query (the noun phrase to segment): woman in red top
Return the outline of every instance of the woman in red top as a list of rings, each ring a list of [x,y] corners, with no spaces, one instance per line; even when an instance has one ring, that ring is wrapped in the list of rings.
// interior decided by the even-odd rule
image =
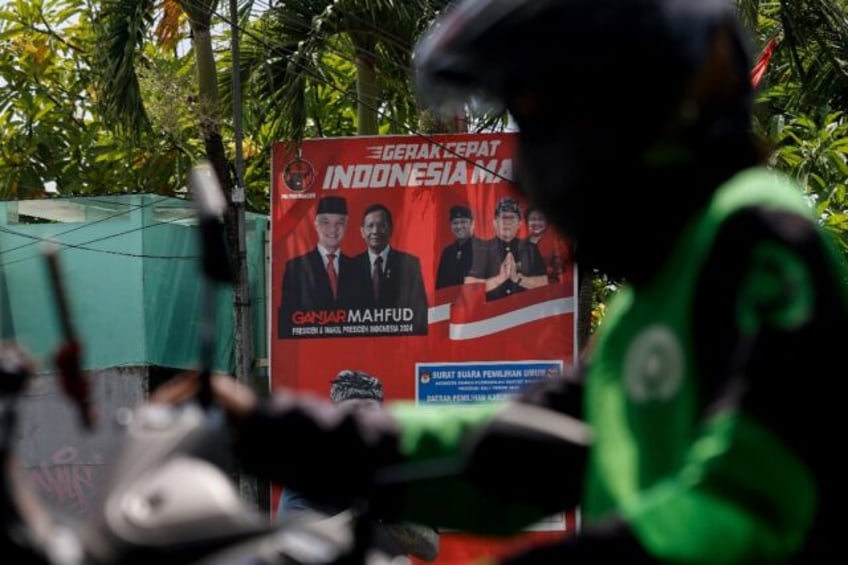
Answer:
[[[545,262],[549,283],[561,282],[561,276],[566,266],[571,259],[570,249],[562,239],[549,225],[543,212],[537,209],[532,208],[527,211],[526,215],[529,234],[528,241],[536,244]]]

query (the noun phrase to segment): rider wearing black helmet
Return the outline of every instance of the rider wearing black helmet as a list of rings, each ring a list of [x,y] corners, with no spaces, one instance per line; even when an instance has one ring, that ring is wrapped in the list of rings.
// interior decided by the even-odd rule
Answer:
[[[631,283],[611,307],[585,372],[584,408],[596,438],[591,451],[583,500],[589,533],[603,516],[616,516],[619,543],[630,536],[653,559],[680,562],[782,561],[823,555],[835,529],[835,475],[825,442],[810,439],[827,437],[828,365],[821,352],[837,346],[837,330],[846,323],[845,271],[792,183],[761,168],[761,145],[751,136],[751,65],[732,3],[721,0],[481,0],[462,3],[442,20],[416,51],[418,92],[430,103],[457,100],[457,95],[495,98],[511,113],[519,127],[518,185],[575,242],[577,262]],[[579,543],[534,552],[536,558],[575,550]]]
[[[518,183],[534,204],[574,242],[578,262],[626,281],[597,333],[592,350],[570,378],[549,380],[506,405],[428,408],[389,403],[384,412],[365,418],[341,415],[285,392],[273,403],[257,402],[230,381],[216,380],[216,393],[239,425],[240,448],[246,464],[299,490],[348,505],[355,493],[367,491],[382,515],[485,533],[510,533],[546,515],[580,503],[584,527],[565,541],[515,557],[514,562],[582,562],[616,557],[631,562],[719,563],[813,561],[829,554],[836,530],[841,469],[829,459],[837,395],[829,392],[830,356],[841,348],[839,329],[848,327],[844,269],[795,185],[762,167],[760,146],[750,134],[750,62],[731,2],[714,0],[468,0],[447,11],[415,51],[418,90],[427,103],[486,96],[503,104],[519,125]],[[268,437],[286,437],[290,450],[322,448],[310,467],[265,456]],[[410,462],[433,462],[432,468],[403,466]]]

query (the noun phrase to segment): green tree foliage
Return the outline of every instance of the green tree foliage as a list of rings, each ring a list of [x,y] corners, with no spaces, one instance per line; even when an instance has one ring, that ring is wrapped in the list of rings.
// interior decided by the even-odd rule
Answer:
[[[0,10],[0,80],[4,85],[0,99],[0,198],[8,199],[42,197],[45,183],[55,182],[61,195],[102,194],[120,192],[151,192],[169,194],[182,184],[178,182],[190,162],[192,134],[184,128],[178,134],[172,122],[167,133],[160,130],[144,137],[132,138],[111,131],[99,110],[98,94],[92,86],[95,82],[96,48],[92,25],[94,14],[89,6],[76,0],[17,0],[3,4]],[[159,59],[170,78],[180,73],[179,61]],[[151,70],[149,84],[158,83]],[[179,82],[161,77],[165,85]]]
[[[845,191],[848,180],[848,120],[842,112],[831,112],[814,117],[802,116],[791,117],[787,123],[782,119],[775,119],[772,138],[777,146],[772,158],[773,165],[793,174],[805,188],[818,213],[820,220],[836,237],[844,251],[848,254],[848,196]]]
[[[846,198],[846,180],[848,176],[848,123],[843,111],[848,103],[848,9],[844,0],[762,1],[741,0],[739,4],[743,18],[751,28],[758,48],[775,38],[778,44],[758,93],[755,128],[774,146],[770,164],[797,179],[815,205],[822,223],[836,235],[844,250],[848,253],[848,202]]]
[[[241,66],[246,92],[252,93],[247,97],[266,102],[260,112],[265,118],[267,134],[277,139],[297,140],[307,136],[329,134],[327,127],[342,126],[344,134],[374,134],[386,132],[408,132],[415,123],[418,109],[409,86],[410,55],[415,41],[420,33],[445,4],[445,0],[291,0],[273,6],[245,28]],[[343,107],[344,122],[328,122],[318,108],[328,106]]]

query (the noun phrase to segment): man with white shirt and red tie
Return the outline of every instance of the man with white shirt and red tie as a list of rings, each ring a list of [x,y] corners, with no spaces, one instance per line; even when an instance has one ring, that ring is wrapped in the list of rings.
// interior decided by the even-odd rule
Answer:
[[[352,277],[352,259],[341,252],[341,245],[348,223],[348,212],[346,200],[339,196],[324,196],[319,201],[314,223],[318,239],[316,248],[287,262],[283,276],[282,301],[279,313],[279,337],[290,337],[292,322],[292,316],[304,311],[332,311],[351,308],[354,304],[351,281]]]
[[[364,211],[360,230],[367,247],[366,251],[353,258],[357,271],[360,304],[364,307],[379,312],[374,316],[383,316],[386,322],[410,322],[413,330],[401,332],[419,335],[427,333],[428,321],[428,307],[419,258],[413,255],[393,248],[389,243],[393,230],[392,214],[384,204],[376,203],[368,206]],[[384,313],[389,309],[392,313]]]

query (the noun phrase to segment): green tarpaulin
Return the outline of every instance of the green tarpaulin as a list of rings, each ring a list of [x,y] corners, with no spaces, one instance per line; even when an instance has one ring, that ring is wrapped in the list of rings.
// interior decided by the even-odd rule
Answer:
[[[71,309],[83,345],[86,370],[126,365],[155,365],[180,368],[191,368],[198,364],[199,326],[203,295],[199,261],[199,241],[191,201],[152,195],[124,195],[116,196],[0,202],[0,336],[21,341],[42,363],[41,372],[52,371],[51,357],[62,339],[43,250],[48,241],[56,243]],[[247,213],[246,239],[256,359],[265,358],[265,241],[267,237],[267,217]],[[233,295],[229,285],[217,285],[215,293],[217,326],[216,369],[233,371]]]

